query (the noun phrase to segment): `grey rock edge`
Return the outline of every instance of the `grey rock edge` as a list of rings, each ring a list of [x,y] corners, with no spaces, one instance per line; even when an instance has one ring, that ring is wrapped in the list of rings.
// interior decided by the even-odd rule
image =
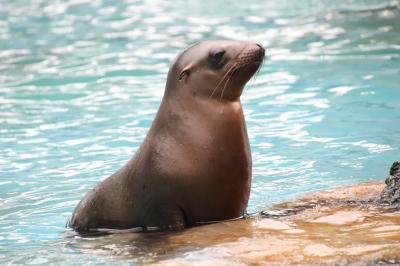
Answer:
[[[386,185],[381,194],[379,200],[381,203],[388,204],[393,208],[400,209],[400,161],[396,161],[391,166],[389,175],[385,181]]]

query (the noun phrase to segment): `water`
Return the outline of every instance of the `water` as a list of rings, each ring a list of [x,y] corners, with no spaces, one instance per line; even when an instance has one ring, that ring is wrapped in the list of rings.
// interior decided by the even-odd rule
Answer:
[[[232,39],[257,41],[267,48],[267,60],[257,78],[248,85],[242,97],[253,155],[253,182],[248,211],[254,212],[313,191],[344,185],[384,179],[393,160],[399,160],[400,134],[400,30],[399,1],[372,0],[308,1],[281,0],[264,3],[231,3],[227,1],[89,1],[82,0],[58,1],[33,0],[29,1],[0,1],[0,263],[63,264],[85,263],[92,264],[114,261],[124,264],[133,260],[115,255],[105,256],[94,248],[87,253],[75,248],[64,226],[81,197],[98,182],[117,170],[131,157],[142,141],[155,115],[162,96],[169,64],[179,52],[191,44],[206,39]]]

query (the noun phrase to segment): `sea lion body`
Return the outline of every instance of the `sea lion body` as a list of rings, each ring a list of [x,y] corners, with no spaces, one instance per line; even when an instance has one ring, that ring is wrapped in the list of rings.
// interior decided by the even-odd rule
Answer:
[[[260,46],[252,43],[221,41],[206,41],[198,44],[183,52],[176,60],[169,72],[164,96],[155,119],[144,141],[132,159],[122,168],[99,184],[84,197],[75,209],[69,225],[77,231],[82,233],[94,231],[100,228],[117,229],[125,229],[139,227],[171,228],[176,229],[193,226],[207,222],[236,218],[244,214],[248,202],[251,179],[251,156],[245,121],[240,100],[243,87],[260,66],[264,56],[264,49]]]

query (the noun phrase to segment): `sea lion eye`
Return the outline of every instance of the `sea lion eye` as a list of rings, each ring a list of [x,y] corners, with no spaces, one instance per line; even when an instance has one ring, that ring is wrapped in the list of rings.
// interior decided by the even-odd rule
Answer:
[[[220,65],[223,60],[225,52],[226,52],[225,50],[221,50],[217,52],[212,54],[211,59],[214,64],[219,65]]]
[[[225,51],[219,51],[221,52],[217,52],[214,56],[215,61],[219,62],[220,61],[221,61],[225,53]]]

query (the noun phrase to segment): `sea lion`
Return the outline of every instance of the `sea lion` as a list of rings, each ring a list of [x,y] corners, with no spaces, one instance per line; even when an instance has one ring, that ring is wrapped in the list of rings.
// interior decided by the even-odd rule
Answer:
[[[244,215],[249,196],[252,168],[251,156],[245,121],[240,99],[244,86],[259,68],[264,58],[264,49],[259,44],[233,41],[204,41],[189,48],[179,55],[169,70],[164,96],[155,119],[144,141],[132,159],[122,168],[99,184],[84,197],[77,206],[68,225],[80,233],[84,233],[109,229],[149,228],[168,229],[179,229],[209,222],[236,218]]]

